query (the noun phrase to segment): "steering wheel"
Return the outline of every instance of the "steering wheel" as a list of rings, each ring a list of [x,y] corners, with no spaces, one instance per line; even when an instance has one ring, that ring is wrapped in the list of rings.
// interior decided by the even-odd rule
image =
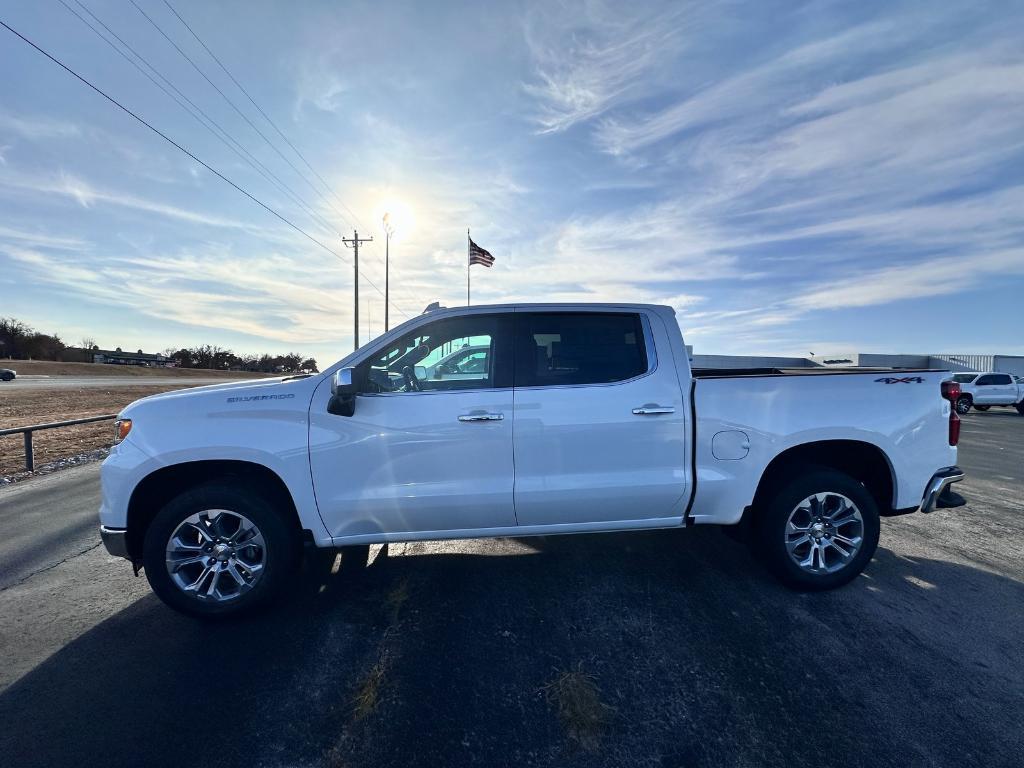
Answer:
[[[412,391],[421,391],[419,380],[416,377],[414,370],[412,366],[407,365],[402,370],[402,375],[406,384],[407,390]]]

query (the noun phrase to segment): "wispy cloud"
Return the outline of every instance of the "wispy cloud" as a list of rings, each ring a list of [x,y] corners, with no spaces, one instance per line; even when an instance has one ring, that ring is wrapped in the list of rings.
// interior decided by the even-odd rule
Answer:
[[[0,225],[0,242],[5,241],[19,243],[27,247],[39,247],[52,248],[71,251],[87,251],[90,245],[84,240],[78,238],[53,235],[42,232],[31,232],[15,229]]]
[[[298,255],[270,252],[240,254],[220,246],[171,255],[155,252],[133,255],[96,254],[86,266],[78,259],[40,248],[21,247],[0,242],[0,252],[7,253],[34,282],[49,285],[69,293],[132,309],[157,319],[203,328],[213,328],[247,334],[281,343],[315,343],[336,337],[338,326],[348,316],[349,303],[337,301],[345,289],[343,276],[336,271],[326,271]]]
[[[0,139],[7,135],[16,135],[20,137],[35,140],[43,140],[76,137],[81,135],[82,131],[78,124],[71,122],[43,116],[36,116],[22,115],[0,112]]]
[[[1024,275],[1024,247],[989,253],[971,253],[922,261],[912,264],[867,270],[852,275],[836,276],[826,283],[819,283],[786,302],[787,307],[800,311],[872,306],[902,300],[954,294],[980,285],[997,276]]]
[[[806,86],[803,76],[892,43],[891,36],[904,36],[894,25],[871,24],[799,46],[766,63],[713,84],[660,111],[639,116],[616,116],[602,120],[596,132],[596,141],[601,148],[613,155],[626,155],[687,130],[714,124],[728,124],[740,117],[749,127],[752,121],[759,125],[773,121],[780,102],[801,92]]]
[[[43,195],[54,195],[73,200],[84,208],[90,208],[98,204],[104,204],[169,218],[189,223],[222,228],[266,231],[262,227],[239,220],[207,214],[181,207],[152,200],[136,195],[101,188],[80,177],[64,172],[57,175],[33,176],[17,173],[11,173],[0,176],[0,194],[6,188],[15,189]]]
[[[627,7],[620,3],[591,2],[583,4],[537,3],[528,14],[524,27],[526,40],[536,71],[535,80],[524,85],[526,92],[539,101],[539,109],[534,118],[542,133],[559,132],[598,116],[614,105],[641,98],[645,94],[644,80],[657,66],[665,66],[683,43],[682,14],[670,5],[655,8]]]

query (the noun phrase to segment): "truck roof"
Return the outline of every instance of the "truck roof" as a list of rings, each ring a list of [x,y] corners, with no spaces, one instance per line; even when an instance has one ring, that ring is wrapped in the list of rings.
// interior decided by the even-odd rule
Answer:
[[[519,308],[542,309],[585,309],[589,310],[598,309],[641,309],[663,311],[668,311],[675,315],[675,310],[671,306],[645,303],[623,302],[516,302],[512,303],[445,306],[440,306],[436,303],[429,305],[423,312],[444,311],[450,311],[466,309],[477,310],[483,309],[492,310],[513,310]]]

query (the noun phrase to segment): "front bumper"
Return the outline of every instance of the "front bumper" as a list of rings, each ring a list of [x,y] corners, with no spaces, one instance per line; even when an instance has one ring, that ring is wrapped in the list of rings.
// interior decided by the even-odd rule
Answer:
[[[131,560],[128,550],[127,543],[127,529],[111,528],[101,524],[100,529],[101,539],[106,549],[111,555]]]
[[[940,470],[934,474],[925,491],[919,511],[926,513],[933,511],[940,496],[950,485],[964,479],[964,473],[958,466],[952,466]]]

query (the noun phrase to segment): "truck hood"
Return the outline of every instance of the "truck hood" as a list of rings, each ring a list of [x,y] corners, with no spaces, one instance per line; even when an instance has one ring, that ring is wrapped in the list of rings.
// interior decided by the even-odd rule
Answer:
[[[190,409],[218,409],[229,404],[270,403],[285,405],[289,401],[302,400],[303,395],[312,391],[321,376],[314,375],[301,377],[282,377],[237,381],[183,389],[151,395],[135,401],[121,411],[119,418],[133,418],[140,413],[186,406]]]

